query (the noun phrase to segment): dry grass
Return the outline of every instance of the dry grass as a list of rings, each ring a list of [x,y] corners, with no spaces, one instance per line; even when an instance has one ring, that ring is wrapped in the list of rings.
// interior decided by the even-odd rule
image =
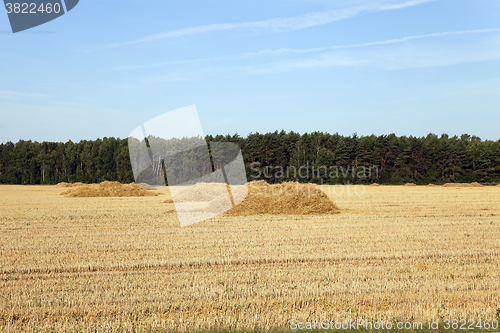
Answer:
[[[440,317],[461,318],[493,318],[500,305],[500,187],[464,188],[385,186],[374,187],[330,186],[322,188],[340,208],[341,214],[322,216],[257,216],[243,217],[223,216],[183,228],[178,227],[175,214],[165,213],[174,205],[162,203],[170,195],[167,190],[158,190],[163,197],[68,198],[60,195],[61,188],[50,186],[0,186],[0,330],[13,331],[54,328],[60,331],[76,328],[92,331],[101,328],[129,332],[144,328],[161,326],[181,330],[216,327],[268,329],[287,326],[293,317],[300,320],[372,318],[405,320],[410,317],[422,321]]]

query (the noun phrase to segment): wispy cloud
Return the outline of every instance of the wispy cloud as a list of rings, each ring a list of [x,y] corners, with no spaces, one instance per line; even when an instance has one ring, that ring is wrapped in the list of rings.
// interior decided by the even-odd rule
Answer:
[[[326,24],[353,17],[362,13],[400,9],[430,2],[436,0],[412,0],[394,4],[380,4],[382,3],[360,5],[353,7],[336,10],[310,13],[301,16],[274,18],[260,21],[233,23],[224,23],[205,25],[174,30],[163,32],[124,42],[111,44],[109,47],[116,47],[136,44],[150,42],[159,40],[218,31],[223,31],[241,29],[255,29],[274,32],[278,32],[293,31]]]
[[[487,39],[476,38],[452,43],[415,44],[396,46],[389,48],[370,48],[368,52],[362,49],[346,50],[341,52],[333,48],[328,52],[324,52],[316,56],[307,58],[270,62],[265,64],[241,67],[241,69],[251,72],[279,72],[303,69],[328,68],[354,66],[370,66],[375,68],[392,69],[424,68],[455,65],[459,64],[495,60],[500,59],[500,42],[494,38]],[[455,35],[488,32],[499,32],[500,29],[488,29],[484,30],[466,31],[414,36],[394,40],[341,47],[345,49],[353,47],[358,47],[374,45],[394,44],[413,39]]]
[[[380,41],[356,44],[344,45],[334,45],[316,48],[298,49],[287,48],[273,49],[268,49],[255,52],[251,52],[215,57],[199,58],[150,64],[146,64],[118,67],[117,70],[126,69],[156,67],[208,61],[229,60],[246,59],[259,56],[270,55],[286,55],[307,53],[329,51],[345,49],[350,49],[367,47],[381,45],[385,45],[401,43],[408,41],[429,38],[443,37],[457,35],[486,34],[484,33],[500,32],[500,29],[494,28],[496,29],[484,29],[457,31],[418,35]]]
[[[479,29],[477,30],[472,30],[458,31],[437,33],[411,36],[408,36],[396,39],[391,39],[382,41],[345,45],[336,45],[317,48],[299,49],[287,49],[285,48],[273,50],[266,50],[254,53],[254,55],[271,54],[293,54],[313,52],[343,49],[355,48],[372,46],[390,44],[400,43],[412,40],[419,39],[437,37],[441,37],[453,35],[479,34],[483,33],[500,32],[500,29]],[[250,53],[247,53],[246,56],[250,56]]]

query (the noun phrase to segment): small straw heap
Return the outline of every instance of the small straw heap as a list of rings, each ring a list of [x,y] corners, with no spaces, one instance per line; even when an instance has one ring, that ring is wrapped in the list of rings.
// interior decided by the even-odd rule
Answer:
[[[70,183],[65,182],[61,182],[54,186],[59,187],[76,187],[84,185],[86,185],[80,182]]]
[[[476,182],[473,182],[469,184],[467,183],[447,183],[442,186],[444,187],[483,187],[485,186]]]
[[[70,189],[60,194],[65,195],[69,197],[125,197],[148,196],[157,196],[157,194],[149,191],[140,187],[134,183],[128,184],[123,185],[118,182],[105,181],[99,184],[92,184],[80,186],[74,189]]]

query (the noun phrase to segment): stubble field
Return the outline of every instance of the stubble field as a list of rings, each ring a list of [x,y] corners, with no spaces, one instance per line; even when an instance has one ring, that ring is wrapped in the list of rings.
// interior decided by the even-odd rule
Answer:
[[[170,193],[154,197],[94,198],[70,198],[59,195],[64,189],[51,186],[0,186],[0,330],[14,331],[52,328],[60,332],[79,328],[85,331],[136,331],[157,327],[183,331],[209,328],[254,329],[287,328],[293,318],[302,321],[362,319],[407,321],[411,319],[425,322],[436,318],[493,319],[500,314],[500,187],[463,188],[383,186],[376,187],[324,186],[324,190],[341,209],[341,213],[328,216],[272,216],[222,217],[181,228],[172,212],[173,204],[164,203]]]

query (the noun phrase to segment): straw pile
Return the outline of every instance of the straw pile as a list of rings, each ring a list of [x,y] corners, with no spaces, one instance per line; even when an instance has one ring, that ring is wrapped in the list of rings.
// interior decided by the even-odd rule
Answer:
[[[123,185],[118,182],[105,181],[99,184],[92,184],[80,186],[74,189],[70,189],[60,194],[65,195],[69,197],[118,197],[153,196],[157,196],[157,194],[149,191],[138,186],[134,183],[128,184]]]
[[[180,192],[175,194],[175,202],[209,202],[222,193],[228,193],[228,186],[224,183],[205,183],[201,182],[194,185],[186,187],[186,189]]]
[[[248,184],[248,196],[238,205],[225,213],[228,215],[247,215],[268,214],[279,215],[283,214],[290,215],[323,215],[340,213],[339,209],[317,185],[313,184],[303,184],[295,182],[289,182],[272,185],[268,185],[263,181],[258,182],[253,182]]]
[[[158,189],[146,183],[138,183],[137,185],[142,188],[144,189],[151,190],[156,190]]]
[[[368,186],[379,186],[379,184],[377,183],[373,183]]]
[[[256,181],[247,183],[248,189],[248,194],[242,202],[225,212],[224,215],[235,216],[243,216],[264,214],[279,215],[317,215],[334,214],[339,213],[339,209],[317,185],[313,184],[302,184],[295,182],[289,182],[280,184],[270,185],[262,181]],[[211,184],[199,183],[179,193],[175,198],[176,202],[190,201],[193,202],[208,202],[206,210],[222,211],[219,209],[223,206],[218,199],[213,197],[226,187],[226,184]],[[233,197],[239,197],[239,191],[245,188],[236,186],[232,188]],[[172,202],[168,200],[164,202]]]
[[[57,184],[54,186],[59,187],[77,187],[79,186],[86,185],[80,182],[70,183],[64,182],[62,182]]]
[[[467,183],[447,183],[442,186],[444,187],[484,187],[484,185],[482,185],[476,182],[473,182],[469,184]]]
[[[500,184],[497,184],[499,185],[495,185],[498,187],[500,187]]]
[[[412,183],[407,183],[403,186],[416,186],[416,184]]]

